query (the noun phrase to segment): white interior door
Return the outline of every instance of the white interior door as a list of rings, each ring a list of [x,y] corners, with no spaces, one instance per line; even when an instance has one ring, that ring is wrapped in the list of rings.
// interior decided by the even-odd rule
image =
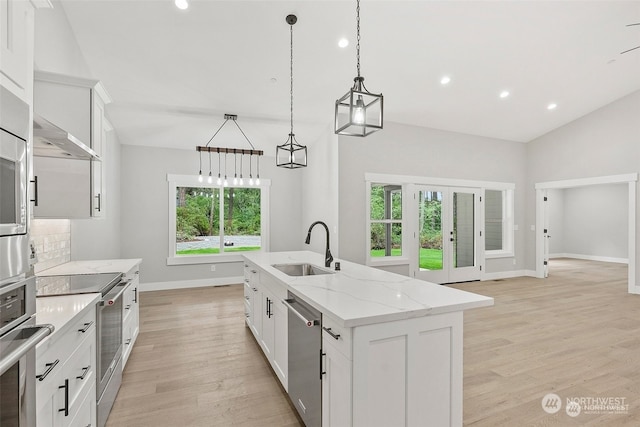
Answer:
[[[551,236],[549,234],[549,223],[548,194],[547,190],[544,190],[543,195],[544,225],[543,233],[544,243],[543,266],[543,270],[544,278],[547,278],[549,275],[549,251],[550,253],[549,245],[550,241],[549,240]]]
[[[424,280],[436,283],[450,283],[475,280],[480,280],[480,270],[478,253],[480,230],[479,189],[468,188],[419,186],[416,190],[415,198],[417,202],[418,218],[418,226],[415,245],[417,255],[413,257],[415,277]]]

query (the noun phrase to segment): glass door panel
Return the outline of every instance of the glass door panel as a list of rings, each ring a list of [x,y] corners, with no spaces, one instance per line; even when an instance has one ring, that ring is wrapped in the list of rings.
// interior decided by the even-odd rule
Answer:
[[[419,191],[419,251],[419,266],[420,270],[443,270],[443,265],[442,205],[443,197],[443,192],[439,191]]]
[[[418,227],[416,247],[418,252],[414,257],[415,277],[424,280],[436,283],[451,283],[463,281],[478,280],[480,276],[480,271],[477,260],[477,253],[479,222],[478,214],[479,190],[475,189],[444,187],[436,187],[419,186],[416,191]]]

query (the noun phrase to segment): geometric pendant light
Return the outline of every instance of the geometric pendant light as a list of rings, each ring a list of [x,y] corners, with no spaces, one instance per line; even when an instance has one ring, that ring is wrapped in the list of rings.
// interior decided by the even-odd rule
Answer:
[[[293,26],[297,21],[296,15],[288,15],[285,20],[290,26],[290,132],[285,143],[276,147],[276,166],[291,169],[307,167],[307,147],[298,143],[295,137],[293,123]]]
[[[357,0],[356,14],[357,20],[357,43],[356,47],[357,57],[357,75],[354,79],[354,83],[349,91],[335,102],[335,134],[364,137],[383,128],[383,95],[370,93],[364,85],[364,78],[360,74],[360,1]]]

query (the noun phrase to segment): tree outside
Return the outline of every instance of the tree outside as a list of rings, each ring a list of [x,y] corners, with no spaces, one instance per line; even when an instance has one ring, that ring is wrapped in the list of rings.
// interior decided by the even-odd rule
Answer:
[[[220,252],[220,237],[224,239],[223,246],[225,252],[234,252],[260,249],[261,220],[260,201],[261,192],[259,188],[220,188],[178,187],[176,205],[176,231],[177,255],[210,254]],[[220,195],[224,196],[222,216],[220,212]],[[223,235],[220,236],[220,220],[223,221]]]

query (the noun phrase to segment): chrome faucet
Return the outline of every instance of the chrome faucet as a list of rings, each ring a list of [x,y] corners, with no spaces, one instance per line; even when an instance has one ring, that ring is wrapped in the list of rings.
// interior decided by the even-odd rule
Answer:
[[[330,241],[329,230],[327,226],[324,222],[320,221],[315,221],[317,222],[312,223],[309,228],[307,236],[305,240],[305,244],[309,244],[311,239],[311,232],[315,225],[320,224],[325,227],[326,233],[326,241],[325,262],[325,267],[330,267],[332,261],[334,260],[329,248],[330,246]]]

